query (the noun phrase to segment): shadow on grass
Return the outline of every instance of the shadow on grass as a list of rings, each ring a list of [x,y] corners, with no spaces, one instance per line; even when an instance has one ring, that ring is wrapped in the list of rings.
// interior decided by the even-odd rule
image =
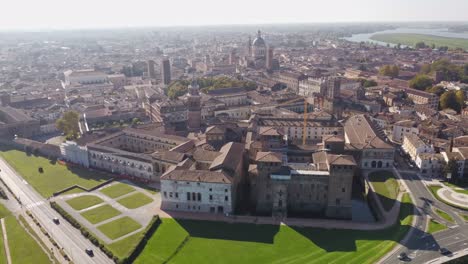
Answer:
[[[185,229],[191,237],[211,239],[229,240],[251,242],[256,242],[274,244],[274,238],[278,232],[284,232],[289,228],[293,230],[327,252],[353,252],[357,250],[357,241],[361,240],[368,241],[374,241],[378,243],[385,241],[393,241],[413,250],[419,249],[426,243],[435,243],[433,237],[421,230],[411,227],[411,222],[414,210],[413,204],[407,202],[402,204],[398,222],[391,227],[382,230],[372,231],[346,230],[315,228],[299,227],[292,226],[290,227],[274,225],[260,225],[240,223],[233,224],[224,222],[191,220],[175,219],[179,225]],[[412,233],[412,238],[407,241],[400,242],[410,230]],[[390,244],[388,250],[391,250]],[[424,236],[424,240],[420,238]]]
[[[192,220],[175,219],[181,227],[183,227],[190,235],[192,237],[211,239],[230,240],[239,241],[253,242],[273,244],[275,235],[279,232],[279,225],[260,225],[239,223],[233,224],[224,222]]]
[[[112,176],[112,175],[107,173],[82,167],[75,165],[66,165],[67,169],[71,172],[79,177],[84,179],[97,180],[107,180],[113,177]]]

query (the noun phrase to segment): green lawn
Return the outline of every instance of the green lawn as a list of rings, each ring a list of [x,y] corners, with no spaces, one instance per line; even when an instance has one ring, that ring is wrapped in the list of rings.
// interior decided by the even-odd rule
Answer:
[[[436,221],[432,219],[429,221],[428,232],[430,234],[432,234],[439,231],[447,229],[447,226]]]
[[[397,197],[399,192],[399,188],[398,183],[394,176],[392,172],[386,171],[376,171],[378,172],[373,172],[369,174],[369,179],[374,188],[374,189],[379,197],[384,208],[387,211],[391,210]]]
[[[99,204],[104,202],[102,199],[97,196],[93,195],[82,195],[84,196],[79,196],[74,198],[68,199],[66,202],[74,209],[79,211],[80,210]]]
[[[98,228],[100,231],[104,233],[107,237],[111,239],[115,239],[141,228],[140,224],[129,217],[123,217],[118,219],[100,226]]]
[[[244,224],[234,224],[218,222],[171,219],[162,219],[162,223],[150,239],[135,263],[139,264],[148,263],[258,263],[350,263],[374,263],[393,248],[405,235],[413,218],[413,207],[410,202],[409,195],[404,195],[400,215],[400,222],[392,227],[381,231],[362,231],[291,227],[287,226]]]
[[[113,207],[107,204],[106,204],[81,213],[81,215],[91,223],[94,224],[98,223],[111,218],[117,216],[121,214],[121,212]]]
[[[454,220],[450,215],[443,211],[437,208],[434,209],[436,210],[434,210],[436,214],[437,214],[442,218],[449,222],[453,223],[454,221]]]
[[[118,202],[122,205],[129,209],[134,209],[145,205],[150,203],[154,200],[153,199],[144,194],[140,192],[133,194],[118,200],[116,201]]]
[[[114,243],[108,244],[109,249],[113,252],[113,254],[118,256],[119,258],[123,258],[128,256],[131,252],[132,249],[133,251],[134,246],[138,244],[142,238],[142,232],[139,232],[135,234],[118,241]]]
[[[116,183],[108,187],[106,187],[100,190],[100,192],[101,192],[108,196],[112,198],[116,198],[129,193],[136,190],[134,188],[127,184],[120,183]]]
[[[18,222],[14,216],[10,216],[5,219],[5,222],[7,231],[10,253],[13,263],[49,263],[51,262],[48,257],[37,243],[23,228]]]
[[[87,169],[79,167],[67,167],[58,163],[52,164],[48,159],[31,155],[29,156],[24,152],[16,150],[4,150],[0,150],[0,156],[6,160],[12,167],[22,175],[24,179],[38,191],[43,197],[50,197],[55,192],[76,184],[86,188],[90,188],[104,181],[109,178],[103,172],[91,171]],[[39,167],[44,169],[43,173],[38,172]]]
[[[0,204],[0,218],[3,218],[10,215],[11,213],[1,202]]]
[[[371,36],[371,39],[374,40],[395,44],[401,43],[401,44],[409,46],[414,46],[418,42],[425,42],[425,44],[430,46],[433,44],[438,47],[442,46],[446,46],[452,49],[460,48],[464,49],[468,49],[468,40],[459,38],[450,38],[431,35],[422,34],[404,33],[391,33],[387,34],[376,34]]]

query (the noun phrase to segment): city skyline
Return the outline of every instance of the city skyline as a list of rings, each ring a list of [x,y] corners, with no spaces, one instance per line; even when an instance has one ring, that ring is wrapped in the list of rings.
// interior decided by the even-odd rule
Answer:
[[[97,2],[89,0],[85,0],[70,6],[65,6],[58,0],[35,1],[22,0],[3,4],[5,10],[9,10],[0,17],[0,30],[11,30],[38,29],[42,30],[65,29],[86,29],[130,27],[156,27],[181,26],[226,25],[300,23],[364,22],[406,22],[429,21],[468,21],[468,15],[463,11],[468,9],[468,3],[460,0],[450,0],[446,1],[438,0],[425,1],[419,0],[408,2],[401,0],[393,1],[385,0],[371,1],[373,0],[353,1],[336,0],[327,2],[295,0],[288,2],[288,5],[277,5],[262,1],[252,2],[241,0],[231,4],[220,4],[219,1],[205,0],[184,3],[174,2],[152,2],[145,0],[136,0],[130,6],[104,0]],[[455,10],[452,6],[459,6]],[[328,10],[325,13],[319,10]]]

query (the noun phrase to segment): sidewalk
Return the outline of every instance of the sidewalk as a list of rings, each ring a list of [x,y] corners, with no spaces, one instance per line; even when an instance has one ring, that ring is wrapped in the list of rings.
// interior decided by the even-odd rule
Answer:
[[[6,230],[4,218],[2,218],[1,220],[0,218],[2,231],[3,237],[3,241],[5,253],[7,258],[7,262],[8,264],[12,264],[12,263],[9,246],[7,233]]]

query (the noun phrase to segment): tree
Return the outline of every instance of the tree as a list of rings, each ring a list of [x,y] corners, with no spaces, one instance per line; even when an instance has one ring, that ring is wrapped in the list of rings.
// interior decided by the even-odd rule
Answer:
[[[433,86],[435,87],[427,88],[426,91],[432,93],[433,93],[439,96],[440,96],[445,92],[445,88],[441,86]]]
[[[464,107],[465,101],[465,95],[464,91],[460,90],[459,90],[455,92],[455,98],[460,108],[460,109],[459,113]]]
[[[461,110],[461,106],[458,102],[457,100],[456,93],[453,91],[446,91],[440,98],[440,105],[442,109],[452,109],[458,112],[462,111]]]
[[[418,49],[422,49],[427,48],[427,44],[426,46],[425,42],[420,41],[422,42],[418,42],[415,44],[415,48]]]
[[[422,74],[417,74],[409,83],[410,87],[420,90],[425,90],[430,87],[432,86],[433,81],[429,76]]]
[[[458,165],[455,159],[451,158],[447,163],[444,168],[444,174],[446,178],[450,176],[451,181],[458,178]]]
[[[76,112],[72,111],[68,111],[63,114],[62,118],[58,119],[56,122],[56,127],[65,134],[66,138],[70,140],[75,139],[79,136],[79,114]]]
[[[379,73],[382,75],[391,77],[393,78],[398,77],[399,73],[399,67],[396,65],[384,65],[379,69]]]
[[[364,87],[366,88],[376,86],[379,84],[374,80],[367,80],[363,78],[360,78],[359,80],[363,86]]]

